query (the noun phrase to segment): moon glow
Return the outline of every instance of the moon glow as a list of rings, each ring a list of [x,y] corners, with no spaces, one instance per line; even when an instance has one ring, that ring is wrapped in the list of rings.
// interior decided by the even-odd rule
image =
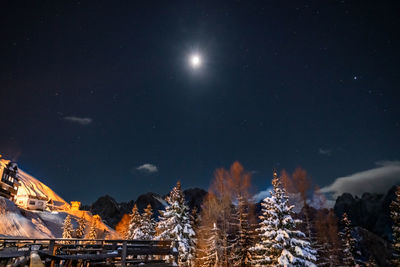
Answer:
[[[200,67],[202,63],[202,61],[201,56],[198,54],[194,54],[190,56],[189,61],[190,64],[192,68],[196,68],[195,69]]]

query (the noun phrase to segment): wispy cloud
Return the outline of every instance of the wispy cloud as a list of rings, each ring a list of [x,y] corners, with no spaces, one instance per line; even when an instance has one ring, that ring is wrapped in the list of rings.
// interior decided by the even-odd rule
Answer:
[[[155,165],[148,163],[142,165],[137,167],[136,170],[150,174],[153,173],[157,173],[158,171],[158,167]]]
[[[264,199],[265,199],[265,198],[270,196],[270,192],[272,189],[272,187],[270,187],[265,190],[261,191],[257,193],[253,196],[252,200],[257,203]]]
[[[69,121],[75,123],[77,123],[81,125],[87,125],[91,124],[93,120],[91,119],[93,118],[81,117],[71,116],[68,116],[64,117],[64,120]]]
[[[330,156],[332,151],[329,149],[319,148],[318,153],[322,155]]]
[[[326,193],[333,194],[335,197],[345,192],[360,196],[363,192],[378,193],[386,193],[389,188],[395,184],[400,183],[400,161],[381,161],[376,163],[377,167],[372,169],[367,170],[355,173],[348,176],[342,177],[337,178],[333,183],[328,186],[322,188],[320,192]]]

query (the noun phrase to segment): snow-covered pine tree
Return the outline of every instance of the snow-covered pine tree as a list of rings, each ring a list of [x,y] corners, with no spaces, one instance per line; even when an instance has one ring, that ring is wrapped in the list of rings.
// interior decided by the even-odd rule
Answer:
[[[72,238],[73,229],[73,225],[72,224],[70,215],[67,215],[64,221],[62,229],[63,231],[62,238]]]
[[[222,266],[220,258],[221,256],[221,252],[220,248],[221,244],[220,230],[218,228],[216,223],[213,223],[211,227],[207,226],[200,226],[199,230],[203,233],[201,236],[205,239],[202,241],[205,241],[201,249],[198,254],[200,258],[196,258],[197,264],[193,266],[207,267],[216,266]]]
[[[201,217],[197,208],[195,206],[192,210],[190,218],[192,229],[196,234],[197,232],[197,231],[200,226]]]
[[[180,182],[178,181],[176,186],[172,190],[166,200],[168,204],[164,211],[160,211],[159,221],[157,227],[158,238],[162,240],[171,240],[178,243],[172,245],[177,246],[179,255],[178,258],[178,262],[179,266],[189,266],[190,255],[192,255],[192,250],[194,247],[193,239],[195,234],[191,226],[189,209],[185,202],[184,196],[182,191]]]
[[[197,228],[196,229],[196,255],[195,266],[201,267],[220,266],[219,261],[221,257],[220,255],[221,251],[220,246],[221,242],[220,241],[219,230],[216,222],[220,213],[220,211],[217,205],[218,201],[215,195],[210,191],[205,197],[203,201],[201,213],[199,216],[200,220]]]
[[[343,258],[342,258],[344,266],[355,266],[356,262],[354,256],[356,241],[353,237],[352,234],[351,220],[349,219],[347,213],[344,213],[342,217],[343,231],[339,234],[342,240],[343,244]]]
[[[82,216],[78,221],[78,227],[75,231],[75,234],[76,238],[83,238],[85,234],[86,224],[86,222],[84,218]]]
[[[209,196],[210,193],[214,196],[212,206],[208,207],[212,210],[213,216],[206,220],[209,224],[209,227],[213,227],[212,226],[215,221],[218,231],[219,229],[219,236],[218,234],[219,242],[218,251],[219,255],[217,265],[220,266],[229,266],[232,246],[232,237],[230,232],[232,225],[232,204],[234,189],[230,182],[234,183],[231,178],[231,174],[227,170],[220,168],[215,171],[214,176],[214,181],[213,181],[209,191]],[[239,166],[235,164],[235,168]]]
[[[253,233],[251,225],[249,218],[249,204],[247,199],[242,196],[238,196],[238,203],[237,207],[232,208],[233,213],[231,217],[233,223],[234,233],[232,245],[231,256],[230,258],[233,266],[250,266],[251,258],[251,253],[250,249],[253,244]]]
[[[191,239],[191,246],[192,246],[190,254],[188,258],[189,266],[195,266],[196,257],[197,251],[196,252],[197,242],[197,235],[199,227],[200,220],[200,216],[196,207],[195,206],[192,210],[190,217],[190,222],[192,229],[195,234]]]
[[[253,257],[253,264],[257,265],[268,266],[317,266],[313,263],[316,259],[315,252],[308,241],[304,240],[305,234],[298,230],[296,230],[296,226],[302,221],[293,219],[294,212],[293,211],[294,206],[290,206],[288,202],[288,197],[284,188],[283,188],[276,172],[274,172],[274,177],[272,181],[273,189],[270,197],[265,198],[262,203],[262,215],[260,216],[261,222],[257,230],[260,240],[252,249],[256,253]]]
[[[130,219],[129,226],[126,239],[132,240],[137,239],[143,239],[143,234],[141,231],[142,222],[142,218],[139,212],[136,203],[133,207]]]
[[[142,221],[140,226],[139,227],[140,231],[142,234],[142,239],[146,240],[150,240],[154,239],[155,235],[155,231],[156,223],[152,216],[153,216],[153,212],[152,209],[151,204],[147,204],[149,205],[144,209],[144,211],[142,215]]]
[[[393,249],[392,262],[394,266],[400,266],[400,186],[397,186],[396,191],[396,196],[395,200],[393,200],[390,206],[391,216],[391,218],[393,222],[392,230],[393,234],[392,249]]]
[[[96,224],[97,224],[96,220],[93,220],[91,225],[90,228],[88,235],[88,239],[93,240],[97,239],[97,229]]]
[[[87,235],[87,239],[92,240],[98,239],[97,238],[97,233],[96,220],[93,220],[91,223],[88,234]],[[86,241],[86,243],[91,244],[96,244],[96,241]]]
[[[240,231],[241,231],[240,216],[240,211],[238,206],[233,205],[230,209],[229,224],[228,223],[229,229],[229,233],[227,236],[228,245],[227,248],[229,252],[228,259],[227,259],[229,264],[235,266],[241,266],[236,264],[238,264],[241,262],[241,251],[243,250],[240,238],[241,238]]]

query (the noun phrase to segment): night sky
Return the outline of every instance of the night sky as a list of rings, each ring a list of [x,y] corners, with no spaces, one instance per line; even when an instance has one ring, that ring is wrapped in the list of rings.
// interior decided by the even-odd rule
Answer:
[[[400,160],[400,39],[399,34],[400,8],[396,1],[235,1],[229,2],[157,1],[3,1],[1,5],[0,28],[0,124],[0,155],[17,161],[22,169],[38,178],[67,200],[79,200],[88,203],[107,193],[120,201],[134,199],[140,194],[150,191],[165,194],[180,178],[184,188],[197,187],[207,188],[216,167],[227,167],[238,159],[253,175],[254,191],[262,190],[269,186],[272,168],[292,170],[298,166],[304,167],[310,174],[314,183],[324,186],[333,182],[335,178],[373,168],[378,160]],[[198,52],[203,62],[197,69],[189,65],[189,56]]]

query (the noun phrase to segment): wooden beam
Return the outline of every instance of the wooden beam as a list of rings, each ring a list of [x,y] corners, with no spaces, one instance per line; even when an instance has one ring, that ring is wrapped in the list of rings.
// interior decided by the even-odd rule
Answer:
[[[97,263],[99,264],[108,262],[115,264],[119,264],[124,267],[128,264],[143,262],[151,265],[166,264],[162,261],[158,262],[150,260],[147,257],[140,260],[133,259],[127,260],[127,256],[148,255],[172,255],[176,261],[177,253],[175,249],[171,247],[171,241],[145,240],[108,240],[102,239],[96,240],[98,244],[89,244],[84,242],[94,240],[70,239],[40,239],[18,238],[8,238],[0,237],[0,252],[0,260],[3,259],[17,258],[21,256],[29,256],[33,247],[40,248],[36,253],[38,257],[44,260],[47,267],[52,266],[56,263],[63,261],[65,266],[78,262],[76,261],[93,264]]]
[[[30,254],[30,252],[28,251],[0,251],[0,259],[5,259],[16,258],[24,256],[29,256]]]

